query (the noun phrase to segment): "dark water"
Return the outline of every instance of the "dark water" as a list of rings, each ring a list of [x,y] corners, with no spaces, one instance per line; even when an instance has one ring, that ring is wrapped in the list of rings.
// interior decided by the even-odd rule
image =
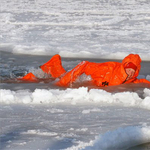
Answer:
[[[147,144],[136,145],[138,146],[132,147],[126,150],[150,150],[150,143],[145,143]]]

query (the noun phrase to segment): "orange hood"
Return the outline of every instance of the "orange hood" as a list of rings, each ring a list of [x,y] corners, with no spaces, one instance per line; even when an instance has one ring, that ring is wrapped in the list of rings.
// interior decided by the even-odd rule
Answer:
[[[139,74],[141,68],[141,64],[139,63],[141,63],[141,59],[139,55],[137,54],[130,54],[124,58],[122,62],[124,69],[128,63],[131,62],[135,65],[137,66],[137,68],[133,78],[136,78]]]

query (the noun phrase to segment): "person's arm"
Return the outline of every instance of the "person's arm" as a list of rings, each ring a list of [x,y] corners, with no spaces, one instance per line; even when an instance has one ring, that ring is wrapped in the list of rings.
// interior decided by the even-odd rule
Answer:
[[[65,74],[65,75],[60,78],[60,80],[55,83],[57,86],[65,86],[63,87],[67,86],[65,87],[69,86],[69,84],[73,83],[79,76],[85,72],[85,67],[88,63],[88,61],[84,61],[80,63],[78,65],[70,71]]]

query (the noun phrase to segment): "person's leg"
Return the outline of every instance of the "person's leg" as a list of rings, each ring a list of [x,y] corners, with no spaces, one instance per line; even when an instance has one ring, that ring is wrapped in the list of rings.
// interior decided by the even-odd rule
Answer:
[[[52,78],[56,78],[59,77],[66,72],[64,68],[62,66],[61,59],[60,55],[57,54],[53,56],[49,61],[44,64],[40,66],[41,70],[48,75],[51,75]],[[22,78],[21,79],[23,80],[32,81],[36,81],[39,79],[31,72],[29,73]]]
[[[46,74],[50,74],[53,78],[61,77],[60,76],[66,72],[64,68],[62,66],[61,59],[60,55],[57,54],[55,55],[47,62],[41,66],[40,67],[44,73],[45,72]]]
[[[86,67],[88,63],[89,65],[89,62],[88,61],[84,61],[80,63],[74,68],[70,71],[68,72],[62,77],[61,78],[56,84],[56,85],[61,86],[67,86],[76,80],[81,74],[86,73]]]

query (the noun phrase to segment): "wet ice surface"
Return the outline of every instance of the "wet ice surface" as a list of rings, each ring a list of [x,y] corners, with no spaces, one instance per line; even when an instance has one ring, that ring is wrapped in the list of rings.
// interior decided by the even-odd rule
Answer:
[[[89,145],[91,140],[95,140],[95,136],[99,136],[99,134],[105,134],[108,130],[111,131],[118,129],[116,128],[124,127],[117,133],[109,133],[101,146],[108,145],[108,147],[113,146],[119,147],[120,143],[116,141],[112,143],[108,140],[110,136],[114,136],[118,135],[123,144],[127,139],[134,140],[139,138],[135,144],[135,145],[140,143],[140,141],[149,142],[149,134],[145,135],[141,138],[137,133],[141,131],[134,131],[135,126],[141,126],[145,127],[146,132],[150,132],[146,127],[150,125],[149,122],[150,122],[149,118],[150,112],[146,110],[134,108],[130,108],[119,106],[111,106],[101,104],[97,105],[92,104],[76,105],[71,105],[63,104],[57,105],[53,104],[46,106],[41,104],[37,106],[35,105],[1,105],[0,108],[1,123],[0,121],[1,129],[1,136],[0,134],[1,142],[1,149],[64,149],[68,148],[73,149],[79,149]],[[126,133],[122,138],[122,134],[125,132],[125,128],[131,126],[134,128],[127,130],[133,134]],[[129,142],[127,147],[135,146]],[[145,148],[149,146],[144,145],[140,148]],[[90,149],[95,149],[96,146],[94,146]],[[147,140],[143,137],[146,136]]]

